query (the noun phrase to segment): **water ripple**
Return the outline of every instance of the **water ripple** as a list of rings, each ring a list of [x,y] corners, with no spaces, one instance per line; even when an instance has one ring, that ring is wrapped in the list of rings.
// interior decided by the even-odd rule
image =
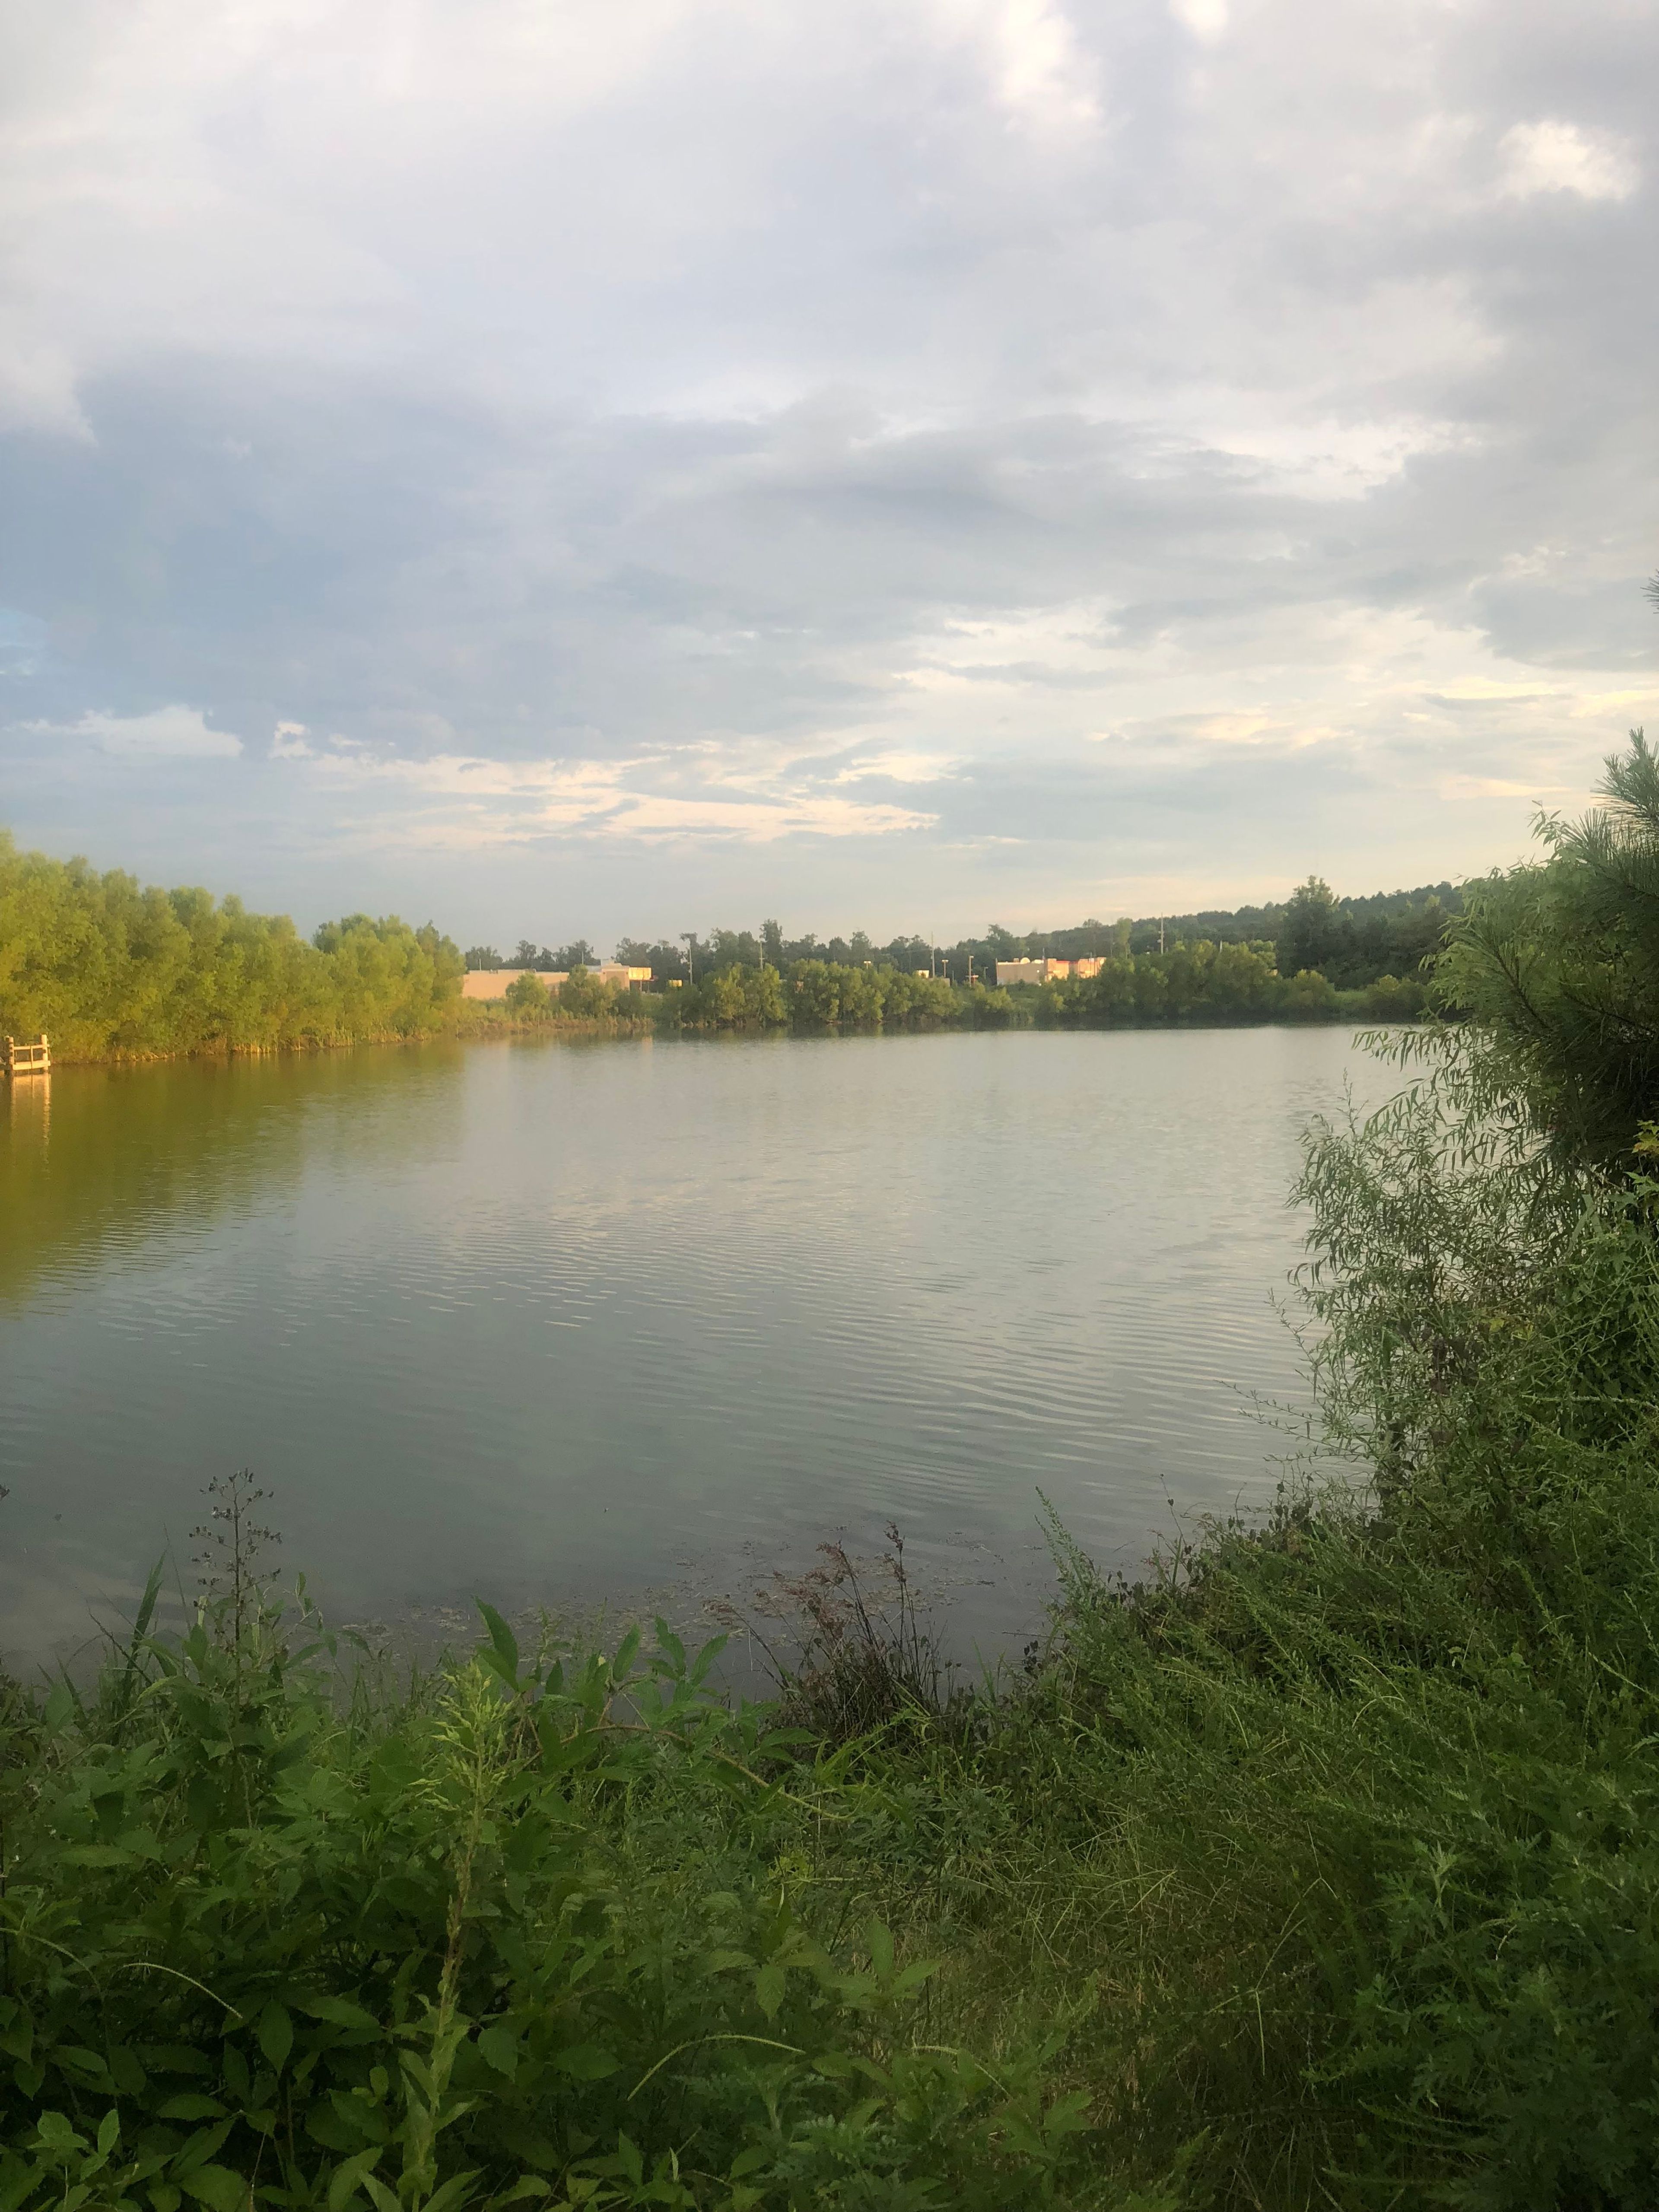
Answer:
[[[252,1463],[277,1498],[288,1553],[337,1612],[380,1615],[483,1589],[513,1603],[638,1587],[701,1557],[799,1558],[828,1529],[868,1532],[894,1513],[925,1543],[945,1531],[1007,1556],[1030,1541],[1040,1486],[1085,1544],[1138,1547],[1167,1498],[1216,1507],[1272,1480],[1276,1439],[1247,1418],[1242,1391],[1296,1398],[1294,1349],[1269,1300],[1297,1255],[1299,1229],[1283,1206],[1307,1114],[1334,1104],[1357,1065],[1346,1036],[1327,1030],[1235,1031],[356,1054],[230,1071],[180,1068],[55,1078],[51,1116],[0,1128],[0,1349],[8,1413],[0,1451],[15,1561],[0,1577],[0,1626],[14,1648],[76,1631],[86,1594],[118,1587],[201,1516],[200,1484],[225,1468]]]

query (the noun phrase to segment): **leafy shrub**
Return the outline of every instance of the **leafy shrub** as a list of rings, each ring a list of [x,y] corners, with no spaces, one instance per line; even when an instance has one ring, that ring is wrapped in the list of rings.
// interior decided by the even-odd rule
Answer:
[[[539,2201],[562,2206],[923,2203],[938,2190],[970,2208],[1051,2203],[1084,2101],[1048,2089],[1042,2048],[988,2069],[963,2050],[933,2048],[910,2025],[933,1966],[902,1956],[877,1916],[829,1944],[803,1923],[772,1863],[831,1794],[755,1708],[734,1711],[705,1686],[718,1643],[691,1659],[665,1626],[643,1662],[635,1634],[612,1656],[544,1648],[528,1662],[497,1614],[477,1653],[394,1700],[371,1698],[364,1677],[342,1707],[325,1636],[294,1647],[277,1606],[224,1593],[176,1640],[138,1629],[87,1698],[62,1681],[42,1705],[14,1692],[0,1734],[6,1856],[0,2049],[10,2066],[0,2131],[0,2204],[270,2205],[398,2208]]]
[[[551,1018],[552,1003],[548,988],[535,973],[526,970],[520,973],[507,988],[503,999],[504,1008],[513,1018],[519,1021],[544,1022]]]

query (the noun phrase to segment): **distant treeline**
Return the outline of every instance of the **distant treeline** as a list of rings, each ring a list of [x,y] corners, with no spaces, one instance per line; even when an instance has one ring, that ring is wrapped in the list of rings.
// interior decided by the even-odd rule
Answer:
[[[1021,937],[998,927],[945,949],[917,939],[786,939],[778,923],[652,945],[623,939],[617,958],[653,970],[653,990],[629,994],[592,975],[595,948],[584,939],[552,950],[522,940],[508,962],[488,945],[465,954],[435,927],[354,914],[302,937],[287,917],[260,915],[203,890],[145,887],[130,874],[21,852],[0,831],[0,1035],[49,1035],[64,1060],[256,1051],[546,1024],[696,1030],[1008,1025],[1133,1025],[1160,1023],[1410,1018],[1425,1004],[1419,971],[1462,902],[1451,884],[1365,899],[1340,899],[1313,878],[1282,906],[1035,932]],[[1044,956],[1102,960],[1097,975],[1008,991],[990,988],[998,959]],[[555,996],[528,975],[496,1005],[462,1000],[464,969],[507,966],[569,975]]]
[[[771,967],[782,971],[806,963],[857,969],[868,964],[914,975],[917,970],[960,984],[992,980],[995,961],[1027,957],[1079,958],[1107,956],[1116,961],[1199,945],[1265,948],[1280,976],[1316,970],[1339,992],[1362,989],[1385,977],[1413,979],[1443,942],[1448,921],[1462,911],[1462,892],[1449,882],[1364,897],[1337,897],[1322,880],[1310,877],[1286,902],[1106,923],[1092,918],[1069,927],[1018,933],[994,923],[981,935],[944,946],[914,934],[879,943],[863,932],[821,942],[814,934],[787,939],[777,921],[766,921],[759,931],[720,929],[653,942],[624,938],[615,949],[617,961],[650,969],[656,981],[690,985],[728,969]],[[547,973],[595,965],[595,947],[584,939],[553,950],[526,938],[506,957],[490,945],[472,946],[465,956],[469,969],[533,969]]]
[[[1147,1026],[1183,1024],[1410,1019],[1423,1012],[1428,994],[1422,981],[1385,975],[1364,988],[1339,990],[1316,969],[1282,977],[1275,969],[1272,943],[1254,946],[1201,942],[1104,959],[1096,975],[1000,988],[957,984],[878,963],[856,965],[812,960],[717,968],[696,982],[643,994],[604,982],[579,968],[550,989],[532,973],[520,973],[509,986],[496,1018],[517,1025],[553,1025],[603,1018],[617,1024],[697,1031],[780,1030]]]
[[[307,942],[287,917],[251,914],[233,896],[217,902],[205,890],[144,887],[131,875],[18,851],[9,836],[0,830],[0,1035],[49,1035],[60,1058],[86,1060],[222,1051],[242,1052],[416,1036],[443,1027],[458,1000],[464,961],[458,947],[430,925],[415,930],[397,919],[355,915],[320,927]]]

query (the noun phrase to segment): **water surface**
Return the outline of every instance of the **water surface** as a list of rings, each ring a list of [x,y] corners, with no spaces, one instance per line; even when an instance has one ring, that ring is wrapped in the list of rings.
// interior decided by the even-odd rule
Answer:
[[[274,1492],[285,1552],[335,1617],[402,1621],[484,1593],[506,1606],[578,1604],[665,1583],[744,1591],[836,1533],[867,1549],[896,1517],[969,1638],[1015,1635],[1037,1612],[1039,1492],[1091,1550],[1133,1560],[1167,1512],[1265,1495],[1285,1443],[1249,1416],[1246,1393],[1298,1399],[1294,1345],[1270,1302],[1298,1255],[1301,1227],[1283,1204],[1309,1115],[1382,1080],[1340,1030],[1265,1030],[454,1047],[58,1074],[0,1101],[0,1644],[15,1656],[68,1648],[96,1612],[119,1613],[165,1545],[184,1576],[209,1477],[247,1464]]]

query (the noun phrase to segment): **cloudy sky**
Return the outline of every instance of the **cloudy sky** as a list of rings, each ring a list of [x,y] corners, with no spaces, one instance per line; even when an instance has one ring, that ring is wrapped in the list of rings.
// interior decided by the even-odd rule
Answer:
[[[319,916],[357,905],[436,917],[465,940],[752,922],[954,933],[995,916],[1016,927],[1277,894],[1312,869],[1356,891],[1474,872],[1523,850],[1534,805],[1573,805],[1629,724],[1659,721],[1658,626],[1641,586],[1657,564],[1653,86],[1659,79],[1659,9],[1628,0],[9,0],[0,34],[0,817],[26,842]]]

